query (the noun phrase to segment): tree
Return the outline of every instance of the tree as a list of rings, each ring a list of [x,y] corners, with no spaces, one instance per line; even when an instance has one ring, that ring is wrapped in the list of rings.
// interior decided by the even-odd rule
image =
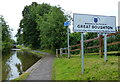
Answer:
[[[23,34],[20,32],[19,31],[18,35],[20,39],[21,36],[21,41],[23,41],[24,44],[28,46],[29,45],[31,44],[31,46],[29,46],[35,48],[36,46],[37,44],[38,46],[38,40],[35,38],[33,38],[39,36],[37,35],[38,31],[36,29],[36,25],[35,18],[36,20],[35,7],[38,5],[36,3],[32,3],[32,5],[30,6],[26,6],[23,11],[22,14],[23,14],[23,18],[20,23],[20,27],[22,27],[18,30],[21,31],[22,28],[23,30]],[[19,40],[20,40],[19,38],[18,41]],[[37,43],[34,43],[35,42]]]
[[[32,48],[40,48],[41,44],[40,46],[40,41],[39,34],[40,36],[40,31],[36,29],[37,27],[37,22],[36,24],[37,16],[37,15],[42,16],[43,16],[43,14],[48,12],[50,7],[49,5],[43,3],[42,5],[38,5],[36,2],[32,2],[32,4],[28,6],[25,6],[24,10],[22,12],[23,18],[20,22],[20,29],[19,27],[18,32],[16,36],[18,37],[18,43],[22,43],[26,45],[27,46],[31,47]]]
[[[7,52],[5,51],[11,50],[9,49],[13,46],[11,45],[15,42],[11,39],[11,30],[4,19],[4,18],[1,14],[0,16],[0,21],[1,27],[0,28],[2,28],[2,52]]]
[[[63,26],[64,21],[65,21],[67,20],[65,16],[64,17],[64,12],[62,11],[60,7],[51,7],[50,11],[49,13],[44,15],[45,16],[39,16],[39,19],[37,21],[38,25],[37,29],[42,32],[40,34],[42,48],[53,49],[59,48],[62,47],[66,47],[67,45],[66,41],[67,39],[67,28]]]
[[[23,11],[22,10],[23,18],[20,23],[20,29],[19,27],[18,32],[16,36],[17,36],[18,42],[18,43],[22,43],[32,48],[42,49],[46,48],[44,49],[53,49],[62,47],[66,47],[67,45],[67,28],[63,26],[63,23],[67,20],[68,16],[65,15],[63,11],[60,7],[52,6],[51,6],[48,4],[42,3],[44,4],[38,4],[35,2],[34,1],[31,5],[27,6],[26,5]]]

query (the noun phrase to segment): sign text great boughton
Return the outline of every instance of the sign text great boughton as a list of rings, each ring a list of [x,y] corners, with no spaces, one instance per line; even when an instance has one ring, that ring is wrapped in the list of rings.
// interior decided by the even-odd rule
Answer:
[[[92,32],[107,33],[113,33],[117,30],[115,30],[116,24],[115,25],[116,21],[115,23],[116,18],[113,16],[105,16],[93,15],[79,14],[74,14],[74,32]]]

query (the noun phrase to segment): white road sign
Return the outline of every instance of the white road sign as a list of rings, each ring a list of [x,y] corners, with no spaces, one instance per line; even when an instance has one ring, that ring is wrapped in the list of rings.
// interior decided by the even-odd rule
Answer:
[[[74,20],[73,24],[74,23],[73,27],[74,25],[73,30],[75,32],[90,32],[105,33],[115,33],[116,31],[116,17],[114,16],[107,16],[95,15],[81,14],[75,14],[73,15],[74,19]]]

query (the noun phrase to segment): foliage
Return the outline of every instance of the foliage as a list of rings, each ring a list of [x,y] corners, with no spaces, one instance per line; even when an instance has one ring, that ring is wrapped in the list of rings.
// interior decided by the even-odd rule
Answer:
[[[116,34],[118,35],[112,35],[114,36],[107,37],[107,44],[120,41],[120,34]],[[107,46],[107,51],[120,51],[120,44],[117,44],[113,45]],[[84,45],[86,46],[92,46],[99,45],[99,40],[95,40],[90,42],[89,42]],[[89,52],[99,52],[99,48],[94,48],[92,49],[86,49],[87,54]],[[103,46],[104,44],[104,37],[103,39]],[[96,35],[94,38],[97,37]],[[91,36],[92,36],[92,35],[91,34]],[[103,34],[103,36],[104,36],[104,35]],[[91,39],[92,39],[92,38],[91,37]]]
[[[34,2],[29,6],[25,6],[24,10],[22,12],[23,18],[20,22],[20,29],[19,27],[18,32],[16,36],[19,38],[17,38],[18,44],[25,44],[27,46],[33,47],[33,48],[41,46],[39,44],[38,36],[39,38],[39,32],[40,31],[36,30],[37,25],[36,20],[36,13],[37,9],[36,8],[38,4]]]
[[[37,21],[38,25],[37,29],[40,31],[41,45],[42,43],[41,47],[42,49],[46,48],[44,49],[51,49],[53,50],[57,48],[64,47],[66,46],[65,42],[67,34],[66,35],[67,30],[66,27],[63,26],[63,22],[66,20],[64,15],[62,14],[64,14],[61,10],[60,8],[55,7],[51,7],[50,11],[49,13],[44,15],[45,16],[39,16],[39,19]]]
[[[104,62],[104,59],[99,57],[100,56],[90,55],[86,55],[84,61],[84,73],[82,76],[81,71],[81,58],[79,57],[73,57],[69,59],[65,58],[56,58],[54,62],[53,67],[52,80],[118,80],[118,56],[108,56],[108,61],[106,62]]]
[[[70,45],[73,45],[80,44],[81,38],[81,33],[79,32],[74,32],[76,33],[71,33],[70,36],[70,41],[69,39]],[[80,49],[80,46],[76,46],[76,47],[69,48],[72,50],[76,49]],[[81,52],[79,51],[75,51],[77,52],[70,52],[73,54],[77,54]]]
[[[77,33],[72,33],[70,34],[70,45],[76,45],[76,44],[80,44],[81,43],[81,33],[80,32],[77,32]],[[84,33],[84,40],[88,40],[88,39],[91,39],[97,37],[97,33]],[[98,41],[93,41],[88,43],[84,43],[84,47],[92,46],[97,44],[98,45]],[[74,50],[74,49],[80,49],[80,46],[72,47],[71,50]],[[80,53],[80,51],[74,51],[74,52],[71,52],[71,54],[79,54]],[[91,52],[97,51],[93,49],[93,50],[90,50]],[[88,52],[89,50],[85,50],[85,52]],[[93,50],[94,50],[94,51]]]
[[[63,26],[63,24],[67,19],[67,15],[64,15],[64,14],[63,10],[59,7],[54,6],[50,6],[49,4],[42,3],[44,4],[37,4],[36,2],[32,2],[32,4],[28,6],[25,6],[24,10],[22,12],[23,18],[20,23],[20,28],[18,29],[17,38],[18,44],[25,44],[23,45],[28,46],[35,49],[51,49],[53,50],[57,48],[64,47],[65,47],[67,43],[66,44],[66,40],[65,42],[67,36],[66,34],[67,30],[66,27]]]
[[[15,43],[15,41],[11,39],[11,31],[12,31],[9,27],[4,19],[4,18],[1,14],[0,16],[0,28],[2,28],[2,52],[4,52],[10,50],[11,46],[12,48],[13,43]]]
[[[71,33],[70,36],[70,45],[80,44],[81,37],[81,33],[79,32],[74,32],[76,33]]]
[[[107,38],[107,43],[111,43],[120,41],[120,34],[116,34],[118,35],[114,35]],[[112,45],[108,46],[108,51],[120,51],[120,44],[114,44],[116,45]]]
[[[70,45],[80,44],[80,34],[76,35],[75,36],[73,32],[72,35],[71,33],[70,36]],[[114,36],[107,37],[107,43],[110,44],[108,43],[119,42],[120,40],[120,34],[116,34],[118,35],[112,35]],[[113,45],[107,46],[107,50],[108,52],[113,51],[120,51],[120,44],[117,44]],[[98,38],[97,33],[85,33],[84,36],[84,40],[89,40],[90,39],[97,38],[97,36]],[[95,40],[93,41],[89,41],[91,42],[84,43],[84,48],[92,46],[96,46],[99,45],[99,40]],[[99,48],[94,48],[90,49],[85,49],[85,53],[92,53],[99,52]],[[73,51],[75,52],[71,52],[71,54],[78,54],[81,52],[79,51]],[[73,49],[77,49],[81,47],[78,46],[76,47],[70,48]],[[71,39],[71,35],[74,37],[72,38]],[[103,44],[104,46],[104,42],[103,40]],[[75,39],[76,38],[78,39]],[[104,38],[103,39],[104,41]]]
[[[97,38],[97,35],[99,34],[95,33],[86,33],[85,36],[85,40],[94,39],[92,38]],[[85,47],[87,47],[99,45],[99,40],[95,40],[93,41],[92,41],[85,43]],[[85,49],[86,54],[87,53],[94,52],[99,52],[99,49],[97,48],[94,48],[90,49]]]

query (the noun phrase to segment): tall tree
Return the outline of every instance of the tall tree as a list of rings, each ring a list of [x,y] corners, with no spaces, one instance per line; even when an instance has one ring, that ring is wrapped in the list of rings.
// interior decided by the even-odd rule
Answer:
[[[66,35],[67,37],[66,33],[67,31],[66,27],[63,26],[63,23],[67,20],[67,16],[65,16],[63,11],[60,7],[52,6],[51,6],[48,4],[42,3],[44,4],[38,4],[35,2],[34,1],[31,5],[27,6],[26,5],[22,13],[23,14],[23,18],[20,23],[20,29],[19,27],[18,32],[16,36],[17,36],[19,41],[17,42],[19,43],[23,42],[25,45],[33,48],[41,48],[41,49],[45,48],[49,49],[53,49],[61,47],[66,46],[67,43],[65,43],[66,41]]]
[[[36,23],[35,20],[36,19],[35,8],[37,5],[37,3],[32,3],[32,5],[28,6],[25,7],[22,13],[23,14],[23,18],[20,23],[20,27],[21,27],[19,30],[23,29],[23,36],[21,33],[19,37],[23,37],[23,42],[25,45],[29,45],[34,48],[34,46],[35,48],[37,44],[38,46],[36,38],[33,37],[37,37]],[[36,42],[36,44],[33,43]]]
[[[37,29],[42,32],[40,34],[42,48],[53,49],[59,48],[61,47],[65,47],[67,46],[66,44],[68,43],[65,43],[67,39],[67,28],[63,26],[64,21],[68,20],[67,19],[65,15],[64,17],[64,12],[62,11],[60,7],[51,7],[50,12],[48,14],[44,14],[44,16],[39,16],[39,19],[37,21],[38,26]]]
[[[31,5],[27,6],[25,6],[24,10],[22,12],[23,18],[20,23],[20,27],[18,32],[17,35],[19,38],[18,40],[20,40],[20,36],[21,38],[22,39],[24,44],[27,46],[29,46],[33,48],[40,48],[41,44],[40,46],[40,38],[39,37],[40,31],[36,29],[37,27],[36,18],[37,20],[37,15],[42,16],[43,16],[43,14],[48,12],[50,7],[49,5],[43,3],[42,5],[39,5],[35,2],[34,1]]]
[[[2,28],[2,52],[8,51],[12,46],[12,45],[14,42],[15,41],[11,39],[11,30],[4,19],[4,18],[1,14],[0,17],[0,25],[1,23],[0,28]]]

